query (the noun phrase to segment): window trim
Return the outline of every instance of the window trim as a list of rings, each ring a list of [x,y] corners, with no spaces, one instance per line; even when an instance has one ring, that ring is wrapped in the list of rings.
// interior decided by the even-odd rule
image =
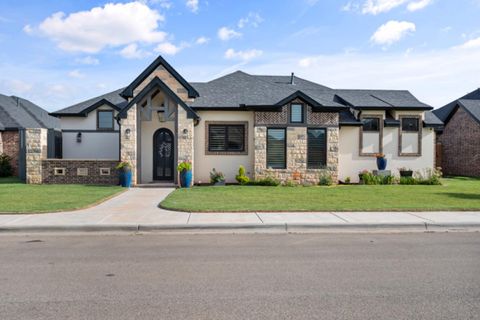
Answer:
[[[379,120],[379,129],[378,133],[379,137],[379,152],[367,153],[362,152],[363,148],[363,136],[364,132],[363,127],[363,123],[359,128],[359,156],[373,156],[378,153],[383,153],[383,141],[384,119],[384,115],[382,114],[366,114],[360,116],[360,121],[361,121],[365,118],[378,118]],[[376,131],[364,131],[367,133],[378,132]]]
[[[288,123],[291,124],[297,124],[297,125],[306,123],[305,122],[305,103],[293,102],[289,104],[289,114]],[[293,105],[297,105],[301,106],[301,121],[292,121],[292,110]]]
[[[307,170],[321,170],[326,168],[327,167],[328,157],[328,129],[324,127],[307,127],[306,130],[307,149],[306,160],[306,164]],[[321,167],[315,168],[309,167],[309,160],[308,153],[309,155],[308,131],[311,130],[324,130],[325,132],[325,164],[321,165],[319,166]]]
[[[114,126],[114,111],[112,110],[97,110],[97,130],[102,131],[111,131],[115,129]],[[111,123],[112,123],[110,128],[102,128],[98,125],[100,125],[99,120],[99,114],[102,113],[108,113],[106,112],[111,113],[112,117],[112,119]]]
[[[248,131],[249,127],[248,125],[248,121],[205,121],[205,155],[248,155],[248,146],[249,148],[248,139],[249,136]],[[209,144],[210,138],[209,129],[210,125],[237,126],[244,125],[244,149],[241,151],[210,151]]]
[[[398,156],[401,157],[418,157],[422,156],[422,120],[421,116],[417,115],[401,115],[399,116],[400,124],[398,136]],[[407,133],[417,133],[418,135],[418,152],[414,153],[403,153],[402,150],[402,136],[404,132]],[[402,120],[405,118],[414,118],[418,119],[418,130],[417,132],[413,131],[404,131],[403,129]]]
[[[266,130],[266,140],[265,159],[266,169],[269,170],[286,170],[288,165],[287,162],[288,162],[287,155],[287,137],[288,131],[286,127],[267,127]],[[270,168],[268,165],[268,130],[271,130],[269,129],[279,130],[283,130],[285,134],[283,135],[285,136],[284,143],[284,156],[285,160],[284,167],[282,168]]]

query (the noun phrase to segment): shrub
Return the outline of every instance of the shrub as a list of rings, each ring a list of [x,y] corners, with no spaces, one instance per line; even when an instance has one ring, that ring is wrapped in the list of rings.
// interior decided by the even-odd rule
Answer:
[[[244,185],[248,184],[250,180],[248,176],[245,175],[245,170],[244,166],[240,166],[239,169],[238,174],[235,178],[240,185]]]
[[[331,186],[333,184],[333,180],[331,175],[327,173],[321,173],[319,177],[319,185],[324,186]]]
[[[376,185],[381,184],[382,180],[382,177],[378,176],[375,176],[373,173],[369,172],[365,172],[361,174],[361,178],[364,184],[367,185]]]
[[[251,181],[248,183],[249,185],[264,186],[278,186],[281,184],[279,180],[272,177],[271,176],[267,176],[267,177],[253,181]]]
[[[400,177],[400,179],[399,183],[402,185],[414,185],[418,184],[418,180],[413,177]]]
[[[391,175],[386,175],[388,176],[383,176],[382,179],[381,184],[386,185],[391,185],[395,183],[395,177]]]
[[[210,173],[210,182],[214,184],[216,183],[225,181],[225,178],[223,173],[219,171],[216,171],[216,170],[214,167]]]
[[[350,184],[351,182],[351,181],[350,177],[346,177],[344,183],[346,184]]]
[[[286,180],[283,185],[283,186],[288,187],[295,187],[299,185],[292,180]]]
[[[13,169],[11,163],[11,159],[8,155],[4,154],[0,154],[0,177],[8,177],[12,175],[13,173]]]
[[[181,172],[184,171],[191,171],[192,169],[192,163],[189,161],[183,161],[177,165],[177,171]]]
[[[441,181],[440,179],[442,175],[442,172],[438,169],[433,170],[431,169],[426,169],[421,172],[418,173],[418,177],[417,180],[418,184],[425,185],[441,185]]]

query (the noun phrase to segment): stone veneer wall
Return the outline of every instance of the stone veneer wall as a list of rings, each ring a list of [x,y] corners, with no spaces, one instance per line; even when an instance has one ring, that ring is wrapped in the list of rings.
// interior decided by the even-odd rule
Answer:
[[[79,184],[102,185],[119,185],[119,172],[115,168],[118,163],[118,160],[74,160],[52,159],[42,160],[42,180],[44,184]],[[110,168],[110,175],[100,175],[100,168]],[[61,168],[65,169],[65,175],[55,175],[55,168]],[[78,175],[77,168],[83,168],[88,170],[87,175]]]
[[[317,184],[321,175],[330,175],[334,182],[338,182],[339,133],[338,120],[339,122],[338,113],[320,112],[313,112],[311,107],[307,105],[306,122],[303,126],[288,124],[288,106],[284,106],[281,111],[275,112],[255,112],[255,119],[254,137],[255,145],[255,160],[254,179],[260,179],[271,176],[285,182],[290,180],[298,183]],[[287,169],[269,169],[266,167],[267,127],[287,127],[286,134],[286,158]],[[307,169],[307,127],[327,128],[327,163],[324,169]]]
[[[0,154],[4,153],[11,158],[11,163],[13,170],[13,175],[18,177],[20,144],[19,143],[19,131],[6,131],[4,132],[0,132]]]
[[[137,125],[137,106],[136,104],[130,108],[127,113],[127,117],[121,121],[120,144],[120,148],[121,150],[120,155],[121,161],[125,161],[129,162],[132,166],[132,184],[135,185],[137,184]],[[127,139],[126,132],[127,129],[130,129],[130,137]]]
[[[437,137],[442,146],[441,164],[436,164],[439,166],[441,165],[444,175],[455,175],[480,177],[480,124],[469,114],[461,107],[457,110],[445,127],[442,134]]]
[[[42,160],[47,159],[47,129],[34,128],[36,129],[25,129],[26,153],[26,184],[42,184]]]
[[[187,118],[187,112],[181,107],[177,105],[177,121],[178,121],[176,137],[177,137],[177,143],[178,153],[177,162],[179,163],[183,161],[190,161],[192,164],[192,171],[194,166],[194,126],[193,119]],[[194,174],[193,170],[191,174]],[[186,131],[186,133],[183,132]]]

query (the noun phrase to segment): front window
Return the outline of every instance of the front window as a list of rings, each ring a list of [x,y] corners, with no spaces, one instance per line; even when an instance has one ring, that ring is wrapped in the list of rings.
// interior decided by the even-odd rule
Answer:
[[[286,169],[286,130],[283,128],[268,128],[267,131],[267,168],[278,169]]]
[[[366,132],[379,132],[380,125],[379,123],[380,119],[378,118],[369,118],[367,117],[362,119],[363,125],[363,131]]]
[[[303,115],[304,113],[302,104],[293,104],[291,105],[290,122],[293,123],[303,123]]]
[[[326,133],[326,129],[307,129],[307,169],[318,169],[323,168],[326,164],[326,154],[327,146]]]
[[[245,125],[215,125],[211,124],[208,128],[209,138],[209,145],[208,150],[211,152],[245,152]]]
[[[419,119],[417,118],[403,118],[401,119],[402,131],[409,132],[418,132],[419,130]]]
[[[113,130],[114,126],[113,117],[113,111],[105,110],[99,110],[97,114],[97,128],[100,130]]]

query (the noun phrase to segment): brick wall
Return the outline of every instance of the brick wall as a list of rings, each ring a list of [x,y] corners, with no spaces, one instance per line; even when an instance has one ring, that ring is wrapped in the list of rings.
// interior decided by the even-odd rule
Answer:
[[[115,185],[119,184],[119,173],[115,168],[118,163],[116,160],[73,160],[51,159],[42,160],[42,181],[46,184],[79,184],[102,185]],[[88,175],[78,175],[77,168],[86,168],[88,171]],[[65,175],[55,175],[55,168],[65,168]],[[100,168],[110,168],[110,175],[100,175]]]
[[[447,124],[442,134],[438,136],[438,140],[442,145],[441,167],[445,175],[480,176],[480,124],[467,113],[463,108],[459,108]]]
[[[18,176],[19,156],[19,131],[6,131],[4,132],[0,132],[2,136],[0,140],[3,142],[3,152],[13,159],[11,162],[14,172],[14,176]]]

